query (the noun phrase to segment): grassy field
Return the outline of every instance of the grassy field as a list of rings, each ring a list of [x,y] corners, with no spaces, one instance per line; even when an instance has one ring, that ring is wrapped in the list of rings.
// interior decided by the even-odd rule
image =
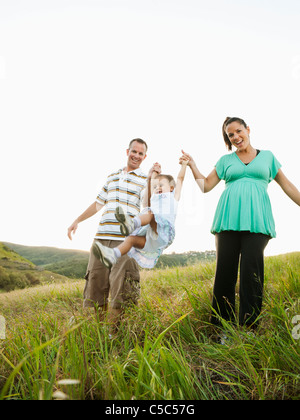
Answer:
[[[218,333],[209,322],[211,297],[214,273],[214,263],[178,268],[142,272],[142,295],[139,306],[126,309],[120,330],[114,338],[110,340],[106,323],[98,323],[93,316],[87,316],[82,309],[82,296],[84,281],[71,280],[67,283],[46,285],[0,294],[0,313],[6,320],[6,340],[0,340],[0,399],[49,400],[57,398],[123,400],[153,400],[176,399],[180,400],[249,399],[300,399],[300,339],[295,338],[293,318],[300,313],[300,252],[266,258],[265,300],[259,328],[255,336],[248,334],[247,330],[227,324],[223,326],[229,339],[225,346],[217,342]]]

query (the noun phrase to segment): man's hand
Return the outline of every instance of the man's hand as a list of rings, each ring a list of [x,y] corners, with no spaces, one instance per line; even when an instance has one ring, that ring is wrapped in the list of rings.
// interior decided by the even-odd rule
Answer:
[[[74,234],[75,234],[78,227],[78,222],[76,221],[74,221],[70,227],[68,229],[68,236],[71,241],[72,239],[72,232],[74,236]]]
[[[159,174],[161,173],[161,165],[157,162],[155,163],[154,163],[148,174],[148,178],[151,178],[154,173]]]
[[[71,241],[72,239],[72,233],[75,234],[78,227],[78,224],[91,217],[94,215],[104,207],[104,205],[100,204],[96,201],[90,205],[72,224],[68,229],[68,236]]]

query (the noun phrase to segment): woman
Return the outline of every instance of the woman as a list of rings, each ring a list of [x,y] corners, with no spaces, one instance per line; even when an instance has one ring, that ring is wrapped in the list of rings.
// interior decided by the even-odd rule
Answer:
[[[270,239],[276,236],[273,215],[267,189],[268,184],[274,179],[294,202],[300,206],[300,192],[286,177],[280,168],[281,166],[271,151],[257,150],[250,144],[250,129],[242,118],[228,117],[223,124],[223,137],[228,150],[237,149],[234,153],[225,155],[219,160],[211,173],[206,177],[201,174],[191,156],[184,152],[181,160],[188,160],[195,179],[202,191],[206,193],[212,190],[221,180],[225,181],[225,190],[221,196],[217,207],[211,231],[216,236],[217,263],[213,296],[213,306],[212,323],[220,325],[220,317],[231,322],[235,319],[235,288],[237,280],[238,268],[240,263],[240,301],[239,324],[253,327],[257,326],[257,319],[261,311],[262,304],[264,277],[264,250]]]

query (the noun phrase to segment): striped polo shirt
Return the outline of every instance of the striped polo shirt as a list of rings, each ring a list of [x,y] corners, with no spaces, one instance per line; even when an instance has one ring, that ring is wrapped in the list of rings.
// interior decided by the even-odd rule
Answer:
[[[109,175],[105,184],[97,196],[96,201],[100,204],[105,206],[98,228],[95,239],[116,240],[121,240],[125,238],[120,231],[120,225],[115,216],[115,210],[117,206],[122,206],[125,211],[133,217],[139,213],[141,208],[142,196],[143,191],[147,183],[147,175],[142,172],[140,168],[127,173],[122,169]]]

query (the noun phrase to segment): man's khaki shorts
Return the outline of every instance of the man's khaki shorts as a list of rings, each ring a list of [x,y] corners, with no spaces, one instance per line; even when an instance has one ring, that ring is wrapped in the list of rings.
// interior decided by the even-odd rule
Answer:
[[[108,303],[109,293],[110,295],[110,308],[119,309],[129,304],[137,304],[140,294],[140,275],[138,265],[134,259],[130,258],[126,255],[122,256],[118,261],[111,269],[107,269],[94,255],[91,248],[89,261],[85,278],[86,282],[84,293],[84,308],[102,306]],[[108,240],[97,240],[103,245],[112,248],[116,247],[122,243],[122,241]]]

